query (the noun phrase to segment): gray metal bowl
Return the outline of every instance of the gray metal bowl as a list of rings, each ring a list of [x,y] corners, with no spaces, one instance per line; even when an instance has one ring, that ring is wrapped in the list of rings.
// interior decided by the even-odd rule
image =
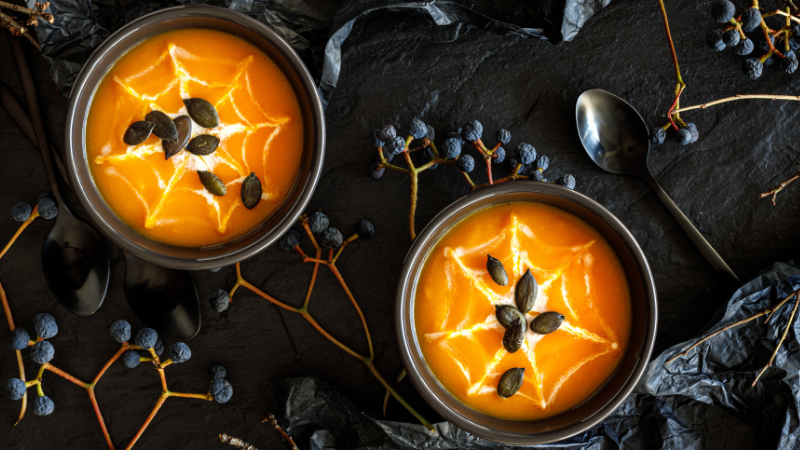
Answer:
[[[597,424],[614,411],[632,391],[644,372],[651,355],[655,340],[657,319],[657,300],[653,277],[644,254],[632,235],[621,222],[600,204],[582,194],[556,185],[529,181],[519,181],[500,184],[478,190],[454,202],[436,216],[417,237],[405,260],[397,286],[395,312],[396,336],[401,357],[410,379],[426,401],[444,418],[458,427],[475,435],[494,441],[512,445],[528,445],[549,443],[576,435]],[[577,407],[552,418],[528,422],[502,420],[479,413],[460,402],[444,388],[429,369],[423,357],[415,330],[414,316],[415,292],[420,273],[429,253],[440,239],[461,220],[483,208],[514,201],[530,201],[551,205],[573,214],[595,228],[608,242],[618,256],[627,274],[632,299],[632,327],[629,347],[619,367],[606,383],[590,398]]]
[[[121,249],[140,258],[165,267],[180,269],[207,269],[231,264],[246,259],[272,244],[293,225],[306,206],[319,180],[323,163],[325,143],[325,123],[323,110],[313,79],[296,53],[273,31],[265,25],[247,16],[224,8],[201,5],[185,5],[160,10],[132,21],[111,35],[95,50],[78,75],[71,92],[66,124],[65,157],[72,187],[81,205],[98,229]],[[199,248],[179,247],[153,241],[136,232],[121,220],[108,206],[95,186],[88,164],[85,148],[85,124],[96,89],[106,73],[123,54],[147,38],[163,32],[181,28],[206,28],[224,31],[243,38],[267,54],[284,72],[297,95],[305,127],[303,155],[297,180],[281,206],[266,220],[248,233],[232,241],[212,246]]]

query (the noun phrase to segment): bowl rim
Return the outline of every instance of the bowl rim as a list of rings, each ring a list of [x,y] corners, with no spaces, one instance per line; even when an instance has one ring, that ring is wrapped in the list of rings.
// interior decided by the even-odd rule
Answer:
[[[517,181],[480,188],[453,202],[438,213],[417,236],[404,260],[403,267],[397,282],[395,306],[395,336],[402,363],[417,390],[428,404],[446,420],[463,430],[489,440],[509,445],[524,445],[545,444],[575,436],[598,424],[616,410],[635,388],[646,371],[655,343],[658,316],[657,295],[654,279],[645,255],[632,234],[618,218],[596,201],[581,193],[556,185],[532,181]],[[458,217],[457,223],[481,209],[513,201],[526,201],[508,197],[520,194],[542,194],[571,202],[587,210],[609,226],[629,251],[640,273],[646,308],[647,322],[642,343],[635,364],[621,387],[608,402],[585,418],[565,427],[537,434],[517,433],[482,424],[460,413],[436,394],[442,392],[465,410],[485,416],[454,399],[433,375],[439,386],[435,388],[427,384],[421,374],[422,370],[430,372],[419,349],[413,324],[413,313],[411,305],[415,291],[419,268],[423,267],[425,258],[441,236],[435,236],[450,219]],[[628,352],[638,350],[629,346]],[[500,420],[488,416],[488,420]]]
[[[80,70],[70,91],[65,127],[65,145],[63,153],[72,190],[91,222],[102,234],[125,252],[158,265],[175,269],[192,270],[208,269],[230,265],[248,258],[270,246],[292,227],[307,206],[320,180],[324,162],[326,138],[324,109],[317,88],[309,71],[295,51],[270,27],[242,13],[221,7],[199,4],[186,4],[157,10],[129,22],[108,36],[92,53]],[[183,19],[192,17],[218,19],[247,29],[262,38],[282,55],[298,80],[297,89],[302,89],[308,101],[306,105],[311,122],[304,126],[314,128],[308,145],[311,150],[308,173],[299,172],[295,187],[298,193],[293,202],[273,226],[264,228],[247,243],[233,250],[214,255],[203,255],[203,247],[184,247],[161,243],[136,232],[143,239],[155,245],[175,248],[182,256],[173,256],[140,246],[122,234],[99,213],[86,192],[93,190],[99,192],[88,167],[82,167],[77,158],[78,153],[85,153],[84,147],[85,121],[96,87],[87,82],[98,65],[117,50],[117,45],[134,33],[168,19]],[[209,247],[219,248],[249,235],[245,234],[239,238]],[[79,102],[85,98],[89,99],[86,109],[79,109]],[[135,44],[124,48],[122,55],[143,41],[139,39]],[[116,215],[109,205],[104,204],[112,214]],[[185,253],[195,253],[194,257],[186,257]],[[165,30],[161,30],[148,36],[154,36]],[[275,216],[270,215],[265,220]]]

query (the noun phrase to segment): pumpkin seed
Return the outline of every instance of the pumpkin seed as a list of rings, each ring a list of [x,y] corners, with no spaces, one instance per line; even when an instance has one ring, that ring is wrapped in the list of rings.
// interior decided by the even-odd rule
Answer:
[[[244,205],[247,209],[252,209],[260,202],[262,194],[262,186],[260,181],[256,175],[252,172],[242,183],[241,192],[241,198]]]
[[[502,342],[504,347],[509,353],[513,353],[519,350],[524,342],[527,323],[524,319],[516,318],[506,330]]]
[[[128,145],[137,145],[148,139],[156,125],[154,123],[146,121],[137,121],[130,125],[125,132],[123,138],[124,143]]]
[[[500,261],[490,255],[486,255],[488,256],[487,266],[487,270],[493,281],[497,284],[501,286],[506,286],[508,283],[508,277],[503,265]]]
[[[549,311],[536,316],[531,322],[531,330],[538,334],[548,334],[557,330],[563,322],[566,317],[561,314],[553,311]]]
[[[227,191],[225,184],[214,174],[208,171],[197,171],[201,182],[207,191],[216,196],[222,196],[226,195]]]
[[[518,308],[524,315],[533,308],[538,292],[538,284],[536,280],[528,269],[518,283],[515,290],[515,301]]]
[[[155,135],[163,140],[172,141],[178,141],[178,132],[175,124],[171,118],[161,111],[153,110],[145,116],[145,120],[155,124],[153,131]]]
[[[523,383],[525,368],[513,368],[508,370],[502,375],[498,384],[497,390],[499,397],[508,398],[517,393]]]
[[[192,139],[186,147],[186,150],[196,155],[203,156],[213,153],[219,145],[220,141],[216,136],[208,135],[199,135]]]
[[[516,319],[520,319],[525,321],[525,317],[516,307],[508,305],[496,305],[496,316],[498,321],[504,328],[508,328]]]
[[[192,122],[188,116],[179,116],[173,120],[174,123],[178,132],[178,140],[174,141],[162,140],[162,148],[165,154],[165,159],[168,159],[182,150],[187,144],[191,136],[192,126]]]
[[[206,128],[213,128],[219,125],[219,117],[217,112],[213,105],[204,99],[198,98],[183,99],[189,115],[199,126]]]

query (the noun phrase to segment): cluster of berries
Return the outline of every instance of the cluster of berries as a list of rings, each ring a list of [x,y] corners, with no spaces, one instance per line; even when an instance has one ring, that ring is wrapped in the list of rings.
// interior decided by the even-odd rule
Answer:
[[[39,313],[34,318],[34,330],[36,334],[36,339],[32,340],[28,332],[20,327],[15,328],[10,334],[10,343],[13,350],[22,350],[30,346],[30,356],[33,361],[40,365],[48,363],[54,358],[54,347],[47,339],[55,337],[59,330],[54,317],[48,313]],[[28,387],[33,385],[16,378],[10,378],[5,384],[6,393],[11,400],[21,400],[24,396]],[[50,415],[54,410],[54,402],[39,389],[39,396],[33,401],[33,413],[40,416]]]
[[[776,56],[781,69],[790,74],[794,73],[798,67],[798,58],[796,53],[800,47],[800,25],[796,24],[792,26],[792,16],[785,12],[785,23],[777,30],[771,29],[764,19],[783,13],[778,11],[762,13],[759,9],[755,0],[752,5],[737,16],[734,4],[729,0],[717,0],[712,3],[711,14],[713,19],[720,24],[727,24],[724,28],[713,30],[706,35],[706,42],[712,50],[720,51],[731,46],[737,55],[744,56],[752,55],[757,45],[744,33],[749,33],[759,29],[763,32],[763,36],[759,37],[758,49],[762,56],[747,58],[742,65],[742,70],[744,74],[753,79],[759,78],[763,71],[763,66],[773,64]]]
[[[681,127],[674,135],[675,141],[681,145],[686,145],[694,143],[699,139],[699,132],[695,124],[690,122]],[[655,127],[650,134],[651,143],[656,144],[663,144],[667,136],[667,132],[665,127]]]
[[[48,220],[56,217],[58,213],[58,208],[57,204],[50,193],[41,193],[37,199],[37,207],[38,215]],[[32,213],[32,207],[26,202],[20,202],[12,206],[11,211],[12,219],[18,222],[24,222],[29,219]]]
[[[491,171],[488,161],[499,164],[506,160],[506,151],[503,146],[511,142],[511,132],[505,129],[498,130],[496,134],[497,144],[491,148],[485,147],[482,141],[483,126],[478,120],[472,120],[456,130],[449,132],[442,143],[440,152],[433,143],[435,136],[434,128],[415,117],[408,125],[408,134],[405,139],[397,131],[393,125],[385,125],[371,134],[371,142],[373,146],[380,149],[379,158],[370,165],[369,173],[374,179],[382,178],[386,168],[395,169],[390,163],[396,155],[421,149],[420,166],[416,167],[418,171],[429,169],[434,170],[441,164],[455,165],[462,173],[469,174],[475,169],[475,157],[462,152],[464,144],[470,143],[487,162],[487,170]],[[512,171],[521,178],[528,178],[538,181],[548,182],[543,173],[549,165],[549,157],[542,155],[537,159],[537,153],[533,146],[524,142],[517,145],[515,157],[509,158],[509,164]],[[569,174],[557,179],[555,183],[571,188],[575,187],[575,178]],[[408,149],[413,140],[422,140],[421,146],[414,149]]]
[[[368,220],[365,219],[358,222],[353,235],[345,241],[344,240],[340,231],[336,228],[330,227],[330,220],[325,214],[320,211],[316,211],[307,217],[307,225],[313,235],[318,236],[323,247],[330,250],[336,250],[344,244],[349,243],[358,238],[369,238],[373,236],[375,232],[373,224]],[[296,230],[292,229],[282,236],[279,242],[280,248],[286,251],[292,251],[299,245],[300,237],[300,233]]]

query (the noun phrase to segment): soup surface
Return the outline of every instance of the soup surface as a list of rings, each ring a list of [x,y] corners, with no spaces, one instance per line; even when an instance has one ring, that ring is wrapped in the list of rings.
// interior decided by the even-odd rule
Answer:
[[[107,74],[95,94],[86,125],[86,152],[96,186],[111,209],[127,224],[150,239],[179,246],[206,246],[228,241],[248,232],[266,219],[284,200],[297,178],[303,145],[303,123],[297,98],[285,75],[269,57],[251,44],[233,35],[209,29],[182,29],[164,33],[145,40],[123,56]],[[167,159],[160,139],[153,134],[139,145],[127,145],[122,139],[130,125],[145,118],[152,111],[162,111],[172,119],[189,114],[183,99],[200,98],[212,104],[219,116],[219,126],[204,129],[192,117],[191,136],[210,135],[220,140],[212,154],[198,155],[183,149]],[[260,200],[252,210],[245,207],[241,196],[242,182],[251,172],[260,181],[262,192]],[[199,172],[211,172],[226,186],[225,196],[213,195],[200,180]]]
[[[626,351],[630,329],[631,305],[626,276],[613,250],[593,228],[573,215],[548,205],[530,202],[514,202],[481,210],[463,220],[438,242],[427,259],[415,295],[415,324],[417,336],[426,362],[441,384],[462,403],[478,411],[501,419],[525,421],[547,418],[575,407],[593,394],[614,371]],[[535,334],[528,325],[521,348],[511,354],[502,345],[505,330],[496,317],[497,305],[515,305],[515,286],[528,269],[540,286],[532,310],[525,315],[528,323],[539,314],[550,311],[562,314],[564,319],[559,328],[548,334]],[[498,395],[498,384],[502,375],[511,368],[525,368],[521,388],[507,399]],[[494,282],[487,270],[488,254],[502,262],[508,277],[507,286],[501,286]]]

